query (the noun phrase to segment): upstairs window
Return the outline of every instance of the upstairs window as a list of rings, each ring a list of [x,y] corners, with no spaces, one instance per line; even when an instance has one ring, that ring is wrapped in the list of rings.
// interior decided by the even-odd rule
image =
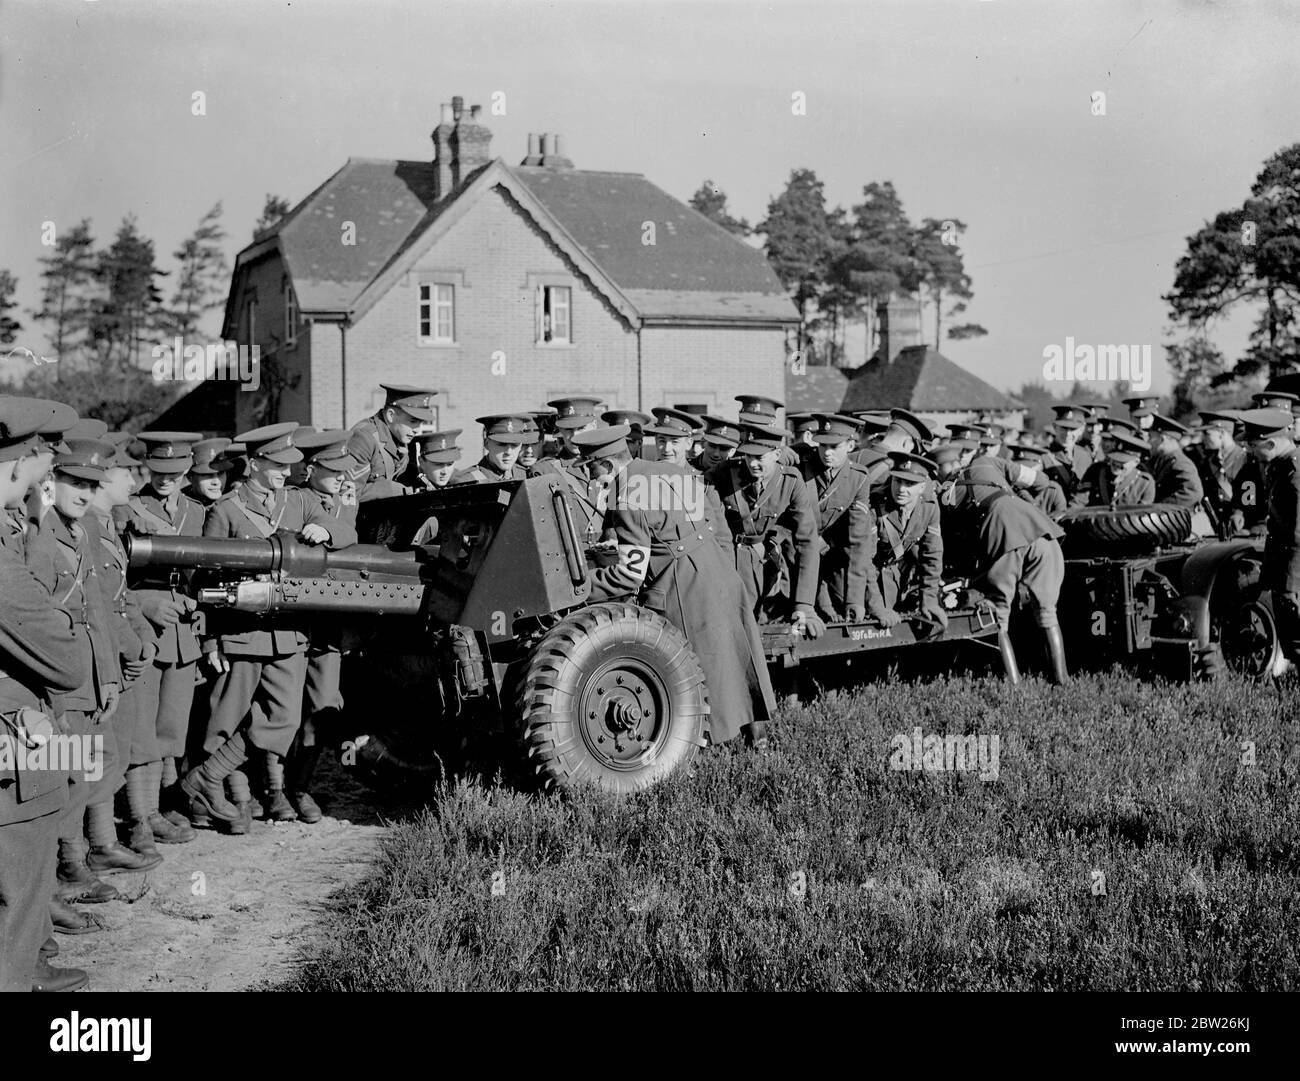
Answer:
[[[284,333],[284,337],[286,345],[294,345],[296,341],[298,321],[298,312],[294,292],[291,284],[286,280],[283,285]]]
[[[449,284],[428,283],[419,285],[419,309],[418,336],[421,343],[453,344],[455,340],[455,318],[454,309],[455,287]]]
[[[538,289],[538,342],[546,344],[572,344],[571,320],[571,288],[567,286],[541,285]]]

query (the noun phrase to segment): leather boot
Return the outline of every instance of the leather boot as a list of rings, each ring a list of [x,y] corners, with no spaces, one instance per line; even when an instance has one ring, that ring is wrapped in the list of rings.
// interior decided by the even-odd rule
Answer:
[[[49,902],[50,913],[53,930],[58,934],[78,935],[98,932],[104,928],[101,923],[94,917],[73,907],[56,897]]]
[[[128,799],[129,823],[129,848],[140,855],[161,861],[149,819],[152,804],[156,801],[156,787],[151,794],[152,780],[148,763],[129,767],[126,773],[126,788]]]
[[[60,840],[57,873],[58,884],[55,896],[60,900],[68,902],[79,901],[86,903],[104,903],[118,899],[120,895],[117,889],[97,877],[87,865],[87,846],[85,842]]]
[[[320,756],[320,745],[295,747],[291,752],[286,767],[287,778],[286,782],[288,799],[299,821],[309,824],[319,822],[322,817],[322,812],[310,793],[311,782]]]
[[[222,784],[223,779],[236,769],[245,759],[243,734],[237,734],[231,737],[206,759],[202,765],[190,771],[180,783],[182,791],[190,798],[192,806],[204,811],[212,818],[227,823],[236,823],[241,821],[240,811],[226,799]]]
[[[1016,657],[1008,632],[1001,629],[998,634],[998,647],[1003,665],[1005,678],[1013,685],[1020,683],[1020,674]]]
[[[1065,651],[1062,633],[1059,626],[1042,628],[1046,641],[1051,674],[1051,681],[1058,685],[1063,684],[1068,678],[1068,672],[1065,656]]]
[[[283,822],[296,820],[297,814],[284,793],[285,773],[283,757],[272,752],[266,752],[266,797],[264,804],[266,817],[274,821]]]
[[[147,814],[146,819],[156,842],[164,844],[186,843],[194,839],[195,833],[191,824],[183,815],[176,811],[167,814],[161,813],[162,787],[164,763],[160,760],[148,764]]]
[[[111,844],[91,846],[86,862],[91,871],[111,871],[115,870],[140,871],[151,869],[161,863],[162,857],[155,849],[152,856],[131,849],[117,842]]]
[[[33,973],[32,984],[32,992],[69,992],[79,990],[88,984],[88,975],[84,970],[73,968],[56,968],[42,957],[39,957]]]

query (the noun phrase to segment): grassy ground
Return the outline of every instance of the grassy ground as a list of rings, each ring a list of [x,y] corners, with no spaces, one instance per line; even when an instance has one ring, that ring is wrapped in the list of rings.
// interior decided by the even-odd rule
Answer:
[[[1015,688],[989,679],[884,683],[784,711],[767,755],[727,748],[705,753],[686,774],[623,803],[594,793],[545,798],[464,780],[444,788],[421,816],[396,828],[369,878],[337,899],[325,947],[307,958],[287,989],[1279,989],[1300,987],[1300,782],[1299,693],[1239,683],[1169,685],[1105,675],[1081,677],[1061,690],[1032,679]],[[924,733],[976,732],[999,737],[998,777],[892,770],[891,739],[920,725]]]

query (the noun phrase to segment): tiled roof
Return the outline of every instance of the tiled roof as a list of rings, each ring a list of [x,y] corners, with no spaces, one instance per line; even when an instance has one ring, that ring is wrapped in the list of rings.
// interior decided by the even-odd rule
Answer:
[[[164,411],[149,422],[148,428],[160,430],[198,431],[207,436],[230,436],[234,434],[236,421],[236,394],[240,384],[230,380],[206,379],[198,383]]]
[[[802,374],[797,374],[787,365],[785,377],[785,404],[788,413],[797,412],[824,411],[839,412],[853,370],[836,367],[808,365],[804,368]]]
[[[549,219],[539,223],[565,246],[578,249],[642,318],[797,322],[797,310],[762,254],[636,174],[505,166],[498,158],[493,175],[503,184],[529,196]],[[444,212],[484,186],[467,184],[452,198],[433,202],[435,167],[427,162],[351,159],[272,230],[260,235],[240,257],[245,262],[279,247],[292,278],[300,309],[306,314],[354,312],[363,293],[385,271],[407,256]],[[341,243],[343,224],[355,222],[357,244]],[[654,244],[645,243],[647,221],[655,223]]]
[[[884,364],[876,357],[852,373],[841,407],[847,411],[897,407],[920,413],[932,413],[975,410],[1014,410],[1020,405],[1012,398],[928,347],[916,346],[902,349],[892,363]]]

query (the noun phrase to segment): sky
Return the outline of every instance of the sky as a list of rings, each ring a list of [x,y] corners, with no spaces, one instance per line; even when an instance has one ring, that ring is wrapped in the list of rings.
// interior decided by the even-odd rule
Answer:
[[[576,167],[639,172],[684,201],[709,177],[728,195],[732,213],[757,223],[794,168],[812,168],[824,182],[829,204],[852,207],[868,182],[893,181],[911,218],[959,218],[969,226],[961,243],[975,296],[962,318],[985,326],[987,337],[943,344],[944,354],[1004,390],[1043,377],[1045,351],[1067,343],[1151,345],[1156,391],[1169,387],[1160,346],[1170,334],[1165,294],[1187,237],[1214,215],[1241,203],[1265,158],[1300,139],[1300,4],[1227,0],[866,0],[856,4],[666,2],[440,3],[417,0],[5,0],[0,7],[0,266],[16,274],[23,308],[37,304],[43,223],[63,229],[88,216],[102,245],[129,212],[156,245],[161,267],[214,203],[222,201],[230,258],[247,243],[267,192],[298,202],[351,157],[430,159],[439,103],[459,93],[468,103],[504,101],[505,115],[487,115],[494,154],[520,161],[530,132],[561,132]],[[1213,326],[1212,337],[1231,360],[1245,347],[1250,311]],[[48,348],[29,316],[19,344]],[[1105,116],[1093,115],[1097,91],[1105,93]],[[194,93],[204,94],[205,115],[194,116]]]

